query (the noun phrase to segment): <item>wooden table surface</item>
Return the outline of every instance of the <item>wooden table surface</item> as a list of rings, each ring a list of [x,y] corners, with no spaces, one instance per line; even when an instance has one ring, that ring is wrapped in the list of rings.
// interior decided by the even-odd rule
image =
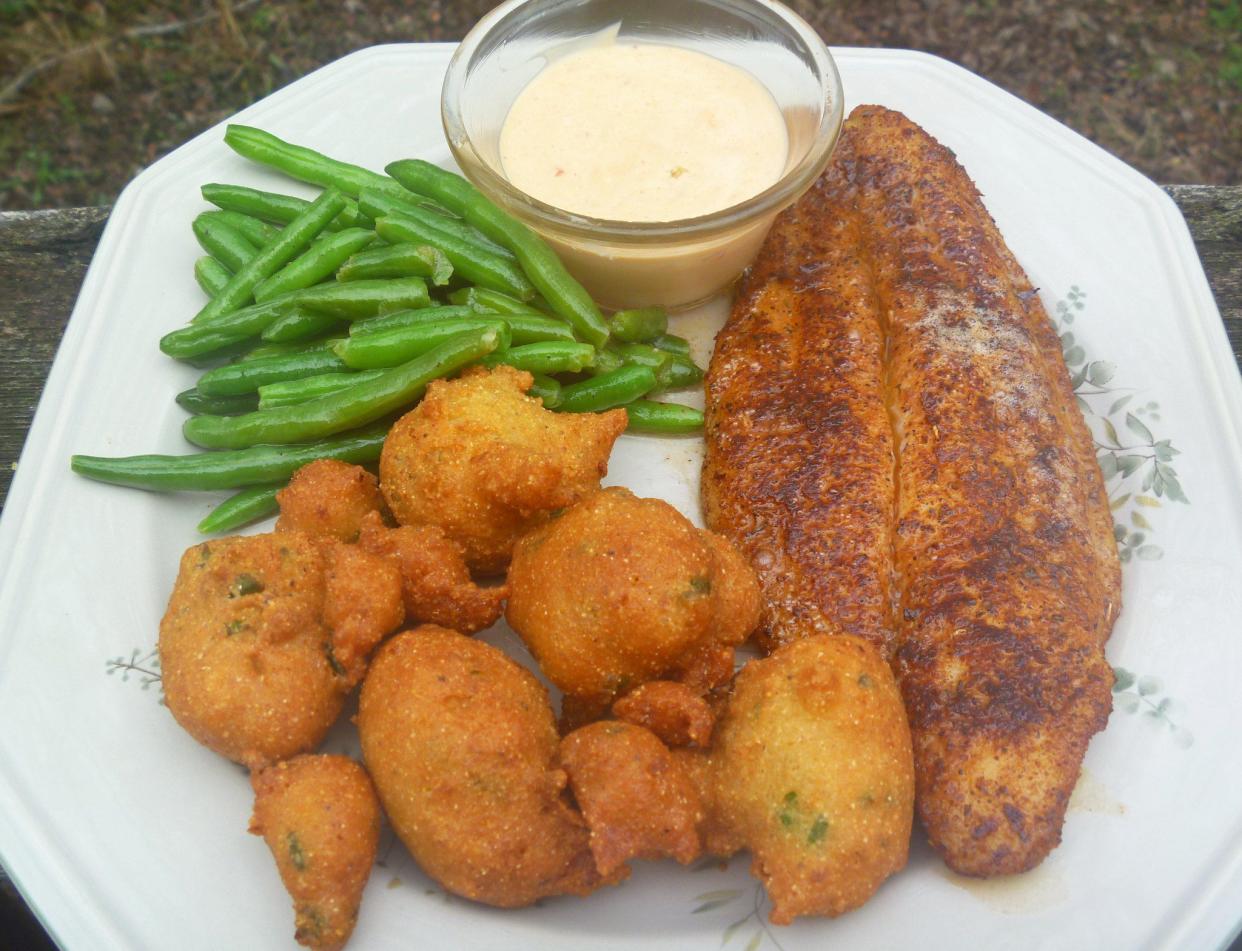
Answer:
[[[0,213],[0,511],[3,504],[48,371],[83,278],[107,218],[107,207],[50,211]],[[1224,322],[1235,358],[1242,367],[1242,186],[1191,186],[1167,186],[1189,225]],[[42,951],[53,947],[0,868],[0,946]],[[1241,939],[1233,945],[1233,951],[1242,951]]]

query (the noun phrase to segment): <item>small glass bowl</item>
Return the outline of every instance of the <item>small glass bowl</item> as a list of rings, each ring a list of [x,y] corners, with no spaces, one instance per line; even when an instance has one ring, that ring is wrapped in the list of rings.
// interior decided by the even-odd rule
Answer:
[[[492,200],[547,238],[571,271],[605,308],[656,305],[681,310],[702,302],[730,285],[753,259],[774,217],[810,187],[828,162],[843,125],[843,98],[840,78],[829,51],[808,24],[790,10],[773,0],[509,0],[484,17],[460,44],[448,67],[442,94],[442,119],[451,151],[464,174]],[[514,187],[505,177],[499,156],[499,132],[516,96],[546,64],[546,52],[574,41],[585,42],[619,28],[619,41],[678,46],[705,53],[748,71],[770,91],[786,121],[790,151],[783,176],[766,190],[738,204],[701,216],[664,222],[637,222],[594,218],[549,205]]]

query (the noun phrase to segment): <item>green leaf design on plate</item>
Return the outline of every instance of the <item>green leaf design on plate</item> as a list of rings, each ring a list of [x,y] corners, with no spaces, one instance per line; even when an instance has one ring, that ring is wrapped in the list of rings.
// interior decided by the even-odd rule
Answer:
[[[743,893],[743,889],[736,888],[707,891],[696,896],[694,900],[699,903],[692,909],[691,914],[699,914],[711,911],[736,901]]]
[[[1107,416],[1113,416],[1130,403],[1133,398],[1133,394],[1129,394],[1118,399],[1112,403],[1107,412]]]
[[[1108,361],[1100,360],[1089,363],[1087,370],[1087,378],[1090,383],[1096,386],[1102,386],[1108,383],[1114,375],[1116,370],[1116,365]]]
[[[129,657],[119,656],[106,660],[105,671],[108,676],[119,674],[121,682],[128,682],[133,675],[142,690],[146,691],[154,684],[160,684],[159,702],[162,706],[165,702],[162,687],[162,677],[158,649],[152,648],[144,652],[142,648],[134,648]]]
[[[1125,421],[1127,427],[1148,445],[1154,445],[1154,437],[1149,428],[1140,420],[1134,415],[1126,412]]]
[[[1194,736],[1180,721],[1184,707],[1178,700],[1163,694],[1163,683],[1158,677],[1151,675],[1138,675],[1126,668],[1115,665],[1113,669],[1115,680],[1112,690],[1114,695],[1114,709],[1126,715],[1142,714],[1143,719],[1171,734],[1175,746],[1184,750],[1193,745]]]
[[[783,946],[768,924],[765,911],[766,895],[761,884],[755,882],[751,894],[750,908],[743,916],[732,921],[722,929],[720,947],[724,948],[729,945],[745,931],[749,925],[753,927],[746,944],[742,947],[743,951],[755,951],[765,944],[765,939],[778,951],[784,951]],[[700,904],[692,909],[691,914],[706,913],[734,903],[745,894],[745,890],[738,888],[712,890],[697,895],[694,900]]]
[[[700,901],[727,900],[733,900],[742,894],[742,889],[723,889],[705,892],[695,896],[695,900]]]
[[[1150,425],[1160,420],[1158,400],[1141,399],[1135,388],[1115,384],[1122,376],[1116,363],[1089,352],[1080,335],[1068,330],[1073,312],[1084,312],[1087,294],[1074,284],[1064,298],[1054,304],[1054,321],[1076,399],[1095,441],[1097,462],[1109,493],[1109,505],[1116,521],[1115,535],[1122,564],[1162,559],[1163,548],[1150,542],[1148,536],[1158,531],[1150,510],[1161,508],[1165,502],[1190,503],[1172,461],[1181,453],[1168,438],[1157,439]],[[1137,511],[1138,506],[1148,510],[1146,514]]]

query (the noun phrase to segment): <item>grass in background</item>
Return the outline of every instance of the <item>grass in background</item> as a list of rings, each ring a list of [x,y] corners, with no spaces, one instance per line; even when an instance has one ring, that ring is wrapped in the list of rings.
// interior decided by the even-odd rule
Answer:
[[[197,133],[302,75],[355,49],[378,43],[458,39],[493,4],[487,0],[346,0],[325,5],[283,0],[0,0],[0,209],[108,203],[136,172]],[[1242,183],[1242,0],[1189,0],[1185,3],[1115,0],[961,0],[931,4],[923,0],[790,0],[831,44],[903,47],[926,50],[961,63],[1054,115],[1161,182]]]
[[[1242,4],[1237,0],[1228,0],[1228,2],[1220,3],[1209,11],[1209,23],[1220,34],[1220,38],[1224,45],[1224,51],[1219,68],[1219,75],[1224,81],[1233,85],[1237,90],[1242,91]]]

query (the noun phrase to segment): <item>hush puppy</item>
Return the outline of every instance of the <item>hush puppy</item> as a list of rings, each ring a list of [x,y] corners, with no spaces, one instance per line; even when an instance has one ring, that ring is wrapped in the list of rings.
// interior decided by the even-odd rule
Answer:
[[[656,859],[667,855],[686,865],[700,855],[701,844],[697,828],[704,815],[699,792],[665,745],[644,727],[618,721],[600,721],[575,730],[562,740],[558,759],[569,777],[570,788],[590,830],[590,848],[599,872],[605,876],[623,867],[630,858]]]
[[[619,409],[599,414],[557,414],[544,409],[540,400],[524,395],[534,381],[530,374],[501,365],[490,371],[471,372],[455,380],[431,382],[421,403],[394,425],[384,444],[380,466],[383,496],[400,524],[437,526],[464,548],[469,568],[486,574],[504,571],[517,538],[600,485],[612,446],[627,424],[626,411]]]
[[[406,618],[410,623],[430,623],[450,628],[464,634],[471,634],[489,627],[500,617],[507,592],[505,584],[482,588],[474,583],[465,562],[462,546],[449,538],[436,526],[403,526],[393,529],[385,527],[377,513],[364,519],[358,544],[361,549],[387,559],[398,571]]]
[[[332,538],[344,542],[352,542],[357,539],[363,518],[370,513],[381,511],[383,504],[376,477],[362,467],[331,459],[320,459],[304,465],[295,472],[288,486],[276,493],[281,513],[275,525],[277,532],[300,531],[312,536]]]
[[[380,807],[371,782],[361,766],[347,757],[328,755],[302,755],[252,773],[251,780],[256,797],[249,832],[263,837],[275,860],[279,874],[295,905],[296,941],[316,951],[337,951],[345,945],[355,926],[363,891],[376,857],[381,821]]]
[[[398,566],[389,559],[370,552],[358,545],[332,543],[325,550],[326,562],[324,620],[331,633],[331,651],[329,659],[337,673],[343,673],[351,687],[362,680],[369,655],[384,637],[398,628],[406,618],[402,579]]]
[[[611,706],[612,714],[618,719],[647,728],[669,747],[705,747],[709,745],[715,717],[710,706],[700,695],[683,683],[659,680],[642,684],[619,699]]]
[[[572,700],[570,707],[578,718],[584,705],[606,706],[618,695],[652,679],[681,679],[701,693],[728,680],[733,671],[733,647],[747,637],[759,618],[759,590],[753,570],[722,540],[698,529],[671,506],[658,499],[641,499],[622,488],[607,488],[591,494],[557,518],[531,532],[517,544],[508,577],[510,592],[506,618],[531,650],[546,676]]]
[[[540,898],[564,893],[584,895],[619,877],[601,877],[596,870],[584,821],[563,796],[566,774],[554,764],[559,740],[546,689],[527,671],[495,647],[431,625],[398,634],[379,649],[363,685],[357,719],[364,759],[392,826],[423,870],[451,892],[499,907],[525,906]]]
[[[784,645],[767,658],[751,661],[738,673],[699,780],[705,781],[708,818],[705,828],[705,850],[723,856],[748,847],[752,854],[751,872],[763,881],[772,904],[771,921],[783,925],[802,915],[838,915],[862,905],[888,876],[905,866],[912,825],[914,785],[911,743],[905,711],[891,671],[874,646],[858,637],[820,635]]]
[[[214,540],[190,548],[181,559],[179,574],[160,628],[158,644],[166,704],[179,723],[201,743],[253,769],[315,748],[339,715],[349,682],[331,657],[331,637],[323,619],[326,565],[319,544],[302,533],[289,532]]]

